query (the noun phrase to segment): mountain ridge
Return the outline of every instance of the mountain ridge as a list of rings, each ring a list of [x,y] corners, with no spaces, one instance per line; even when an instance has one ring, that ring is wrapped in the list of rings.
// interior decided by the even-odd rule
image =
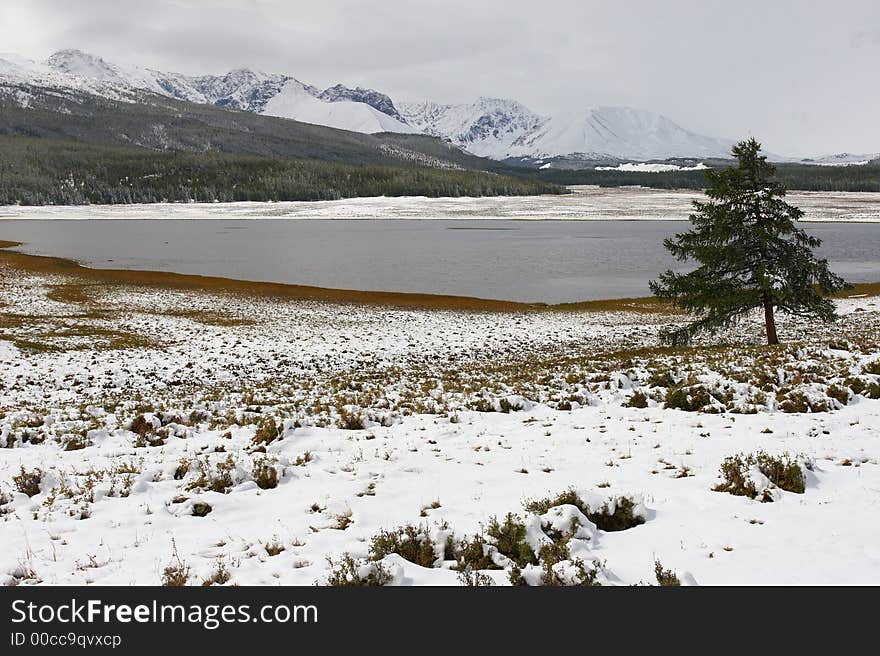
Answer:
[[[440,137],[476,155],[501,160],[516,157],[540,158],[562,156],[597,159],[689,157],[722,157],[728,154],[730,142],[697,135],[654,113],[625,108],[603,107],[549,116],[539,115],[515,100],[482,97],[466,104],[418,103],[395,103],[391,97],[373,89],[337,84],[322,90],[286,74],[266,73],[244,68],[217,75],[192,76],[145,68],[120,66],[80,50],[68,49],[53,53],[43,64],[20,59],[9,66],[9,60],[0,61],[0,82],[5,77],[27,82],[74,88],[120,100],[131,99],[133,91],[145,90],[179,100],[272,116],[365,133],[420,133]]]
[[[119,101],[138,102],[138,91],[144,90],[178,100],[294,120],[367,134],[386,133],[430,135],[444,140],[472,154],[502,162],[520,161],[524,166],[549,167],[620,161],[648,162],[672,159],[729,159],[733,141],[698,134],[653,111],[606,105],[547,115],[537,113],[516,100],[481,96],[471,103],[395,102],[389,95],[371,88],[347,86],[339,83],[322,90],[290,75],[239,68],[217,75],[188,75],[137,67],[123,67],[81,50],[68,49],[55,52],[44,62],[35,62],[13,55],[0,55],[0,84],[14,82],[59,89],[70,88]],[[860,156],[843,154],[810,158],[789,158],[772,155],[773,161],[845,166],[856,165],[878,158],[876,154]],[[26,95],[19,102],[27,103]]]

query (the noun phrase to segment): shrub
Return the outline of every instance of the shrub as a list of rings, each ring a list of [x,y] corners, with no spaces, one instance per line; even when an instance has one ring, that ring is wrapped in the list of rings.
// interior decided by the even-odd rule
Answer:
[[[880,375],[880,360],[874,360],[876,361],[869,362],[864,365],[863,370],[866,374]]]
[[[507,557],[520,566],[536,563],[536,556],[526,540],[527,531],[524,523],[515,515],[508,513],[503,522],[499,522],[496,518],[492,518],[486,531],[488,536],[492,538],[494,545],[501,554]]]
[[[202,582],[202,586],[207,587],[213,585],[222,585],[228,582],[231,578],[231,574],[223,561],[220,561],[213,572],[206,578]]]
[[[543,561],[544,571],[541,581],[544,586],[558,587],[562,586],[575,587],[597,587],[601,585],[597,580],[600,568],[598,562],[594,562],[593,567],[588,569],[583,560],[576,558],[569,561],[569,567],[574,571],[567,571],[563,577],[554,566],[561,560],[554,562],[545,558]]]
[[[267,416],[263,418],[257,426],[252,442],[254,446],[265,445],[269,444],[279,438],[280,438],[282,433],[281,426],[277,424],[275,418]]]
[[[623,496],[616,497],[606,502],[598,508],[594,509],[581,499],[575,490],[570,489],[556,496],[534,501],[530,501],[525,504],[525,510],[540,515],[546,514],[550,508],[562,505],[572,505],[578,508],[600,530],[611,532],[625,530],[643,524],[644,520],[641,516],[634,514],[636,503],[630,498]]]
[[[665,570],[659,560],[655,560],[654,568],[655,576],[658,585],[664,587],[676,587],[681,585],[680,581],[676,574],[671,570]]]
[[[189,459],[185,458],[181,458],[177,466],[173,475],[174,480],[182,480],[186,475],[189,471],[191,463]]]
[[[655,371],[650,374],[647,384],[650,387],[658,387],[671,388],[675,386],[675,382],[673,377],[669,371]]]
[[[505,397],[499,398],[499,405],[501,413],[509,413],[512,411],[520,411],[523,409],[523,405],[518,402],[512,402]]]
[[[754,499],[758,493],[756,486],[749,476],[749,468],[754,462],[753,456],[734,455],[727,458],[721,463],[720,474],[723,481],[714,487],[713,491],[726,492],[736,496],[747,496]],[[773,500],[765,493],[765,501]]]
[[[469,587],[486,587],[494,585],[493,579],[487,574],[474,570],[469,566],[465,566],[464,568],[459,570],[458,578],[462,586]]]
[[[851,378],[853,377],[845,379],[844,383],[852,392],[854,394],[860,394],[867,388],[867,383],[863,379],[859,378]]]
[[[223,460],[216,463],[212,468],[207,460],[196,460],[199,470],[199,477],[187,486],[188,490],[199,489],[208,490],[220,493],[226,493],[234,484],[232,473],[235,468],[235,460],[231,454]]]
[[[349,510],[335,516],[334,518],[335,522],[334,529],[339,530],[346,530],[353,522],[352,515],[354,514]]]
[[[620,496],[605,504],[596,510],[585,514],[600,530],[610,532],[626,530],[644,523],[644,519],[640,516],[634,514],[635,504],[629,497]]]
[[[152,421],[147,419],[142,413],[132,420],[129,426],[129,430],[137,435],[135,442],[135,446],[139,448],[150,446],[160,446],[165,444],[165,438],[157,432]]]
[[[635,408],[648,408],[648,398],[644,393],[640,391],[636,391],[629,399],[625,406]]]
[[[759,491],[750,476],[750,471],[754,466],[776,487],[793,493],[805,493],[805,477],[800,465],[787,454],[777,457],[771,456],[762,451],[753,454],[740,454],[726,458],[722,464],[720,472],[722,482],[715,486],[713,490],[732,494],[738,496],[746,496],[752,499],[758,497]],[[769,489],[760,491],[762,503],[774,501]]]
[[[263,545],[265,550],[267,554],[271,557],[278,555],[286,550],[286,547],[282,544],[276,539],[271,542],[268,542]]]
[[[487,552],[491,550],[487,547],[492,547],[520,567],[537,563],[537,557],[526,540],[527,530],[523,520],[509,512],[502,523],[495,517],[490,519],[486,534],[478,534],[455,543],[456,568],[460,571],[470,568],[474,570],[501,569]]]
[[[602,564],[595,560],[591,569],[579,558],[571,559],[568,544],[571,536],[566,536],[542,547],[540,554],[541,573],[540,584],[544,586],[553,587],[571,586],[586,587],[599,586],[597,578]],[[520,566],[516,565],[511,568],[508,578],[513,586],[524,586],[529,584],[523,574]]]
[[[383,531],[373,537],[371,543],[369,552],[371,560],[377,561],[392,553],[398,554],[406,560],[427,568],[433,567],[437,561],[437,546],[430,536],[427,527],[419,527],[411,525],[407,525],[392,531]],[[446,559],[446,545],[444,545],[442,560]]]
[[[364,417],[360,409],[355,406],[344,406],[338,409],[339,417],[338,424],[341,429],[346,430],[360,430],[365,428],[364,421]]]
[[[570,489],[561,493],[555,497],[548,497],[544,499],[528,501],[523,505],[527,511],[535,514],[542,515],[549,511],[550,508],[562,505],[574,505],[584,514],[589,510],[584,503],[575,490]]]
[[[480,397],[475,400],[470,402],[467,406],[473,411],[486,413],[497,412],[494,404],[491,400],[484,397]]]
[[[826,392],[827,396],[836,400],[843,405],[847,405],[849,400],[849,390],[839,385],[832,385],[827,388]]]
[[[486,554],[486,540],[485,536],[479,535],[475,535],[468,539],[462,540],[456,546],[456,557],[457,563],[455,567],[458,571],[472,570],[503,569],[494,563],[490,556]]]
[[[252,477],[260,489],[273,489],[277,487],[278,483],[278,476],[275,467],[275,461],[264,457],[254,461],[252,468]]]
[[[162,585],[166,587],[182,587],[186,585],[190,572],[190,567],[181,560],[176,549],[176,545],[172,540],[173,550],[172,561],[163,569]]]
[[[826,412],[830,409],[827,401],[821,399],[812,401],[808,399],[804,393],[800,391],[793,391],[786,394],[785,398],[779,405],[779,409],[783,412],[787,413]]]
[[[805,493],[805,478],[803,470],[797,462],[786,453],[779,457],[773,457],[763,452],[758,452],[756,458],[759,470],[775,485],[781,489],[790,492],[801,494]]]
[[[860,378],[848,378],[844,384],[855,394],[859,394],[866,398],[875,399],[880,399],[880,384],[873,382],[867,382]]]
[[[140,414],[131,421],[129,428],[130,431],[137,434],[143,438],[150,434],[155,432],[153,424],[145,418],[143,414]]]
[[[210,504],[203,502],[195,502],[192,507],[192,515],[198,517],[204,517],[212,511],[212,507]]]
[[[81,450],[91,445],[84,436],[77,435],[73,435],[64,440],[63,445],[64,451],[70,451]]]
[[[699,411],[712,404],[713,400],[711,395],[706,388],[700,385],[695,385],[687,387],[681,387],[670,389],[666,396],[664,407],[667,409],[677,409],[690,412]]]
[[[392,574],[380,563],[375,562],[365,563],[358,563],[350,554],[346,553],[341,558],[338,564],[328,557],[328,564],[332,567],[327,579],[327,584],[334,587],[373,586],[384,586],[392,581]]]
[[[20,468],[20,473],[12,478],[13,483],[16,489],[29,497],[33,497],[40,493],[40,487],[44,471],[38,468],[30,471],[25,470],[23,464]]]

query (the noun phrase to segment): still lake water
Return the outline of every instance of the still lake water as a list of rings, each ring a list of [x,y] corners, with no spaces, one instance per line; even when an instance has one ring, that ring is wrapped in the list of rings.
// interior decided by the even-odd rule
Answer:
[[[23,242],[22,252],[74,259],[90,267],[152,270],[346,289],[447,294],[517,301],[548,303],[649,295],[648,280],[676,264],[662,247],[663,239],[688,228],[686,221],[657,221],[378,220],[348,221],[278,219],[210,220],[0,220],[0,239]],[[880,223],[809,223],[804,229],[823,240],[820,255],[829,259],[835,272],[854,282],[880,282]]]

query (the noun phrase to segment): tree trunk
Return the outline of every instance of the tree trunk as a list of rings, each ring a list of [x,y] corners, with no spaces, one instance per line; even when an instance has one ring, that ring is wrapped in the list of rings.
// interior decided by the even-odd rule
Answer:
[[[763,302],[767,340],[768,345],[775,345],[779,343],[776,330],[773,307],[769,294],[764,291],[763,298]]]

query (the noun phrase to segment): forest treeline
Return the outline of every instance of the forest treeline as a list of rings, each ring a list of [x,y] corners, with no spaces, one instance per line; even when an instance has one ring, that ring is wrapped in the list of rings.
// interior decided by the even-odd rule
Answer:
[[[163,152],[140,148],[101,145],[41,138],[0,136],[0,205],[61,205],[178,202],[325,200],[374,196],[405,196],[451,197],[552,194],[566,193],[566,189],[548,181],[481,172],[414,167],[347,164],[329,161],[278,158],[215,152]]]
[[[880,162],[874,162],[866,165],[852,166],[822,166],[798,164],[777,164],[776,179],[792,190],[821,191],[880,192]],[[672,171],[659,173],[591,170],[561,170],[547,169],[531,175],[545,181],[563,185],[596,185],[604,187],[637,186],[664,189],[706,189],[707,183],[704,171]]]

